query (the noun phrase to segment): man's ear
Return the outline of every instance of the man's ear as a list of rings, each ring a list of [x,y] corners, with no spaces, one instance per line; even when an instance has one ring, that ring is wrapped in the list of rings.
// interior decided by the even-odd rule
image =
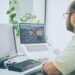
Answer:
[[[70,18],[70,22],[73,27],[75,28],[75,13],[73,13]]]

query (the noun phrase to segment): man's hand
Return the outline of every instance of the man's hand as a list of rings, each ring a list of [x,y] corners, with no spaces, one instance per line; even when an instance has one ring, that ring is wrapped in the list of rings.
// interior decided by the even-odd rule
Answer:
[[[43,67],[43,71],[47,73],[49,75],[61,75],[61,74],[54,65],[50,62],[46,63]]]

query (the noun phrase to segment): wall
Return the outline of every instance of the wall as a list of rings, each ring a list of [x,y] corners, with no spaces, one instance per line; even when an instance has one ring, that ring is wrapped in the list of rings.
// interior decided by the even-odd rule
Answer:
[[[31,13],[32,15],[36,15],[38,20],[40,20],[41,23],[44,23],[44,13],[45,15],[44,10],[45,12],[44,8],[45,0],[17,0],[16,10],[17,14],[17,19],[19,19],[25,15],[27,13]],[[32,21],[35,23],[37,21]],[[39,13],[39,14],[38,15],[38,13]]]
[[[33,9],[32,11],[33,7],[32,4],[33,6],[33,0],[17,0],[16,11],[17,15],[17,19],[19,19],[23,17],[26,13],[32,13]]]
[[[2,23],[6,23],[4,24],[9,23],[8,16],[7,16],[6,12],[9,7],[8,2],[9,4],[9,0],[0,0],[0,25]]]
[[[55,0],[47,0],[47,17],[46,15],[47,19],[47,23],[46,21],[47,25],[46,23],[47,29],[47,34],[49,43],[53,44],[53,46],[59,49],[63,49],[71,38],[71,34],[66,30],[65,18],[63,18],[63,13],[65,13],[67,8],[69,4],[69,2],[70,4],[72,0],[57,0],[59,1]],[[0,23],[10,23],[8,21],[8,17],[6,13],[6,12],[9,7],[8,2],[10,1],[8,0],[0,0]]]
[[[47,0],[47,17],[46,15],[47,19],[46,25],[47,27],[47,34],[49,43],[51,43],[54,47],[58,49],[63,50],[63,49],[70,40],[72,35],[71,33],[66,30],[66,18],[63,17],[63,13],[66,13],[67,11],[67,7],[69,6],[69,2],[70,4],[72,0]]]
[[[44,17],[45,13],[45,0],[34,0],[33,3],[33,14],[35,14],[37,16],[41,23],[46,23],[44,22],[45,18],[45,15]]]

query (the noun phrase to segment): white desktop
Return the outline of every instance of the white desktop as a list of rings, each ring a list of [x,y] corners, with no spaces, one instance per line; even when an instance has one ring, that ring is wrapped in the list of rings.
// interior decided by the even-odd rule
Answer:
[[[23,43],[21,46],[27,54],[29,56],[24,55],[26,56],[18,56],[16,45],[15,38],[12,26],[10,25],[0,24],[0,58],[5,57],[7,58],[5,59],[8,59],[5,63],[6,66],[6,63],[13,62],[19,62],[29,59],[29,58],[37,60],[37,59],[46,58],[46,56],[50,58],[52,56],[51,53],[52,55],[51,51],[35,51],[31,51],[31,53],[28,53],[26,47],[24,48],[23,44],[24,45]],[[27,75],[27,74],[38,70],[41,69],[43,63],[40,64],[40,65],[26,71],[19,73],[20,72],[10,71],[7,69],[0,69],[0,74],[3,75],[7,75],[5,74],[10,75]],[[43,52],[43,54],[41,53]]]

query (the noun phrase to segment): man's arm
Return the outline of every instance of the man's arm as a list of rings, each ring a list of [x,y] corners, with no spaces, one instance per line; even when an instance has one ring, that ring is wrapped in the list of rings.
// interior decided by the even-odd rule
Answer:
[[[51,63],[53,62],[50,62],[46,63],[43,67],[43,71],[45,72],[49,75],[62,75],[60,71]]]

